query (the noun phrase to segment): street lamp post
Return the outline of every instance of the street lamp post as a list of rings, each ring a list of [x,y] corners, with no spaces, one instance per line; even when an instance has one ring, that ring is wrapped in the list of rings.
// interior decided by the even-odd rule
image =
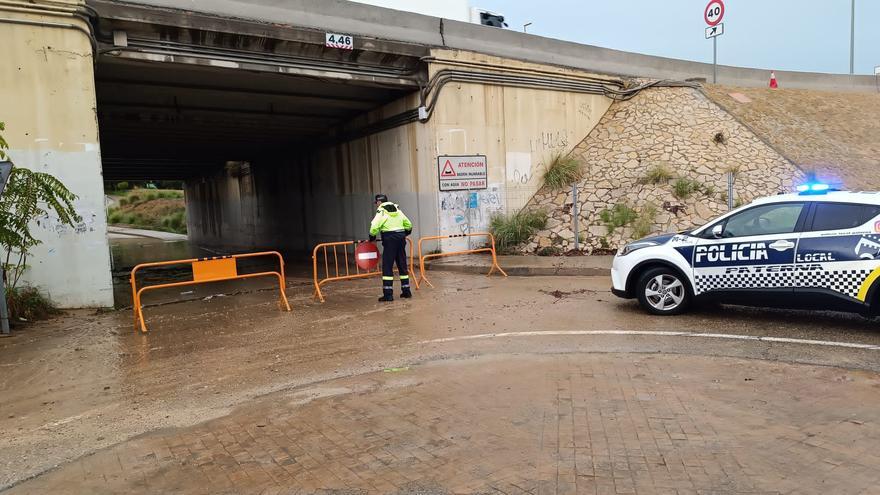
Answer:
[[[855,0],[851,0],[851,28],[850,51],[850,61],[849,72],[851,75],[854,74],[854,40],[855,18]]]
[[[527,33],[527,27],[531,25],[532,23],[533,22],[529,22],[523,25],[523,32],[526,33]]]

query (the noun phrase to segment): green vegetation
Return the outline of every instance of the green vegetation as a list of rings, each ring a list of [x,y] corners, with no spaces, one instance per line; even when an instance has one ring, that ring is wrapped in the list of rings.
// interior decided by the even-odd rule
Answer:
[[[545,185],[554,190],[560,189],[580,180],[583,176],[583,167],[581,162],[572,156],[566,155],[558,154],[553,156],[551,160],[547,165],[546,170],[543,177]]]
[[[610,208],[600,212],[600,218],[610,234],[618,228],[629,225],[638,218],[637,212],[632,208],[625,204],[619,203]]]
[[[495,237],[498,249],[502,253],[510,251],[517,246],[527,241],[539,230],[543,229],[546,225],[548,215],[544,210],[530,211],[523,210],[514,214],[500,214],[493,217],[490,223],[490,230]]]
[[[646,204],[639,213],[637,218],[633,222],[632,226],[633,230],[633,237],[637,239],[645,237],[652,232],[657,211],[657,207],[652,204]]]
[[[678,199],[683,200],[688,198],[699,192],[704,190],[703,184],[698,181],[686,178],[678,178],[673,184],[673,195]]]
[[[125,191],[129,189],[131,185],[127,182],[123,181],[116,184],[116,190],[121,191]]]
[[[674,177],[672,172],[664,164],[658,164],[649,169],[645,176],[640,179],[638,183],[645,184],[655,184],[667,183]]]
[[[186,233],[186,219],[184,195],[182,190],[147,190],[136,189],[117,199],[117,206],[108,209],[108,223],[112,225],[125,225],[133,227],[179,233]]]

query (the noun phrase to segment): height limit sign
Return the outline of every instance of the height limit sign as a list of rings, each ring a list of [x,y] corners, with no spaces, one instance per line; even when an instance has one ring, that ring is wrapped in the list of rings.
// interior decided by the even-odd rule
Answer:
[[[438,159],[439,191],[453,191],[487,189],[487,161],[485,155],[440,155]]]

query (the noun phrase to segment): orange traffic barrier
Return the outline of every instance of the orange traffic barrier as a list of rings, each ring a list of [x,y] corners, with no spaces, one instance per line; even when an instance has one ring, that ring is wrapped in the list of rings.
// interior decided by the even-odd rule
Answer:
[[[321,290],[322,285],[330,282],[382,276],[381,262],[374,270],[363,270],[357,266],[354,250],[361,241],[347,241],[324,243],[316,245],[313,251],[313,278],[315,289],[314,297],[318,299],[323,303],[325,299]],[[407,236],[409,252],[409,268],[410,280],[415,282],[415,288],[420,289],[414,273],[414,253],[412,240]],[[319,268],[323,264],[323,277],[319,276]],[[323,254],[323,263],[319,263],[319,254]],[[334,263],[328,262],[332,258]],[[332,265],[334,270],[329,270]]]
[[[487,276],[491,276],[496,269],[507,278],[506,272],[498,265],[494,237],[491,233],[471,233],[469,234],[461,234],[421,237],[418,242],[419,262],[419,281],[423,281],[433,288],[434,287],[425,275],[425,261],[429,259],[445,257],[466,254],[473,254],[485,252],[491,253],[492,264]],[[482,248],[463,250],[459,251],[425,254],[423,254],[422,245],[424,241],[466,237],[478,237],[487,237],[487,246]]]
[[[212,282],[272,276],[277,277],[279,282],[280,299],[279,303],[282,310],[291,311],[285,292],[284,261],[281,254],[274,251],[225,256],[156,262],[139,264],[132,269],[130,279],[132,290],[135,330],[139,328],[143,333],[147,332],[141,301],[141,297],[144,292],[166,288],[186,286]],[[138,289],[136,275],[138,271],[147,268],[190,264],[193,276],[191,280],[142,286]],[[237,260],[243,258],[251,258],[261,256],[277,256],[279,263],[279,271],[238,274]]]

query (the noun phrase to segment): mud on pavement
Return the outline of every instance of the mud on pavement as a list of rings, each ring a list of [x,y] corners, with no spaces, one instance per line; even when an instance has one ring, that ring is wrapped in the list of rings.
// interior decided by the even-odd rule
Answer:
[[[171,428],[187,428],[212,420],[236,417],[235,407],[267,408],[274,400],[288,403],[310,385],[348,379],[369,382],[385,378],[359,378],[386,369],[436,365],[479,356],[497,356],[615,353],[708,356],[833,366],[830,376],[850,377],[838,383],[862,388],[878,370],[878,351],[781,342],[633,335],[531,335],[542,330],[646,330],[764,336],[822,341],[840,341],[876,345],[880,339],[872,323],[848,316],[713,307],[679,318],[653,318],[643,314],[631,302],[619,301],[607,292],[606,277],[541,277],[500,279],[440,272],[431,277],[437,288],[419,290],[413,300],[379,305],[375,280],[328,286],[326,304],[312,302],[304,280],[293,280],[289,292],[293,313],[278,313],[274,293],[259,291],[147,308],[150,334],[135,333],[128,311],[99,315],[79,311],[0,341],[0,389],[4,398],[0,410],[1,486],[8,486],[62,465],[56,473],[18,485],[17,491],[64,479],[67,463],[91,452],[121,444],[93,456],[95,460],[129,444],[124,441],[142,433]],[[861,434],[871,439],[876,432],[875,417],[860,418]],[[114,490],[78,480],[98,492]],[[868,404],[872,399],[859,393],[854,399]],[[756,381],[742,383],[765,387],[759,374]],[[366,484],[361,488],[381,491],[378,485]],[[866,369],[861,376],[847,370]],[[544,396],[534,400],[548,405]],[[480,335],[481,339],[455,340]],[[393,371],[377,377],[397,376]],[[541,371],[544,377],[558,372]]]

